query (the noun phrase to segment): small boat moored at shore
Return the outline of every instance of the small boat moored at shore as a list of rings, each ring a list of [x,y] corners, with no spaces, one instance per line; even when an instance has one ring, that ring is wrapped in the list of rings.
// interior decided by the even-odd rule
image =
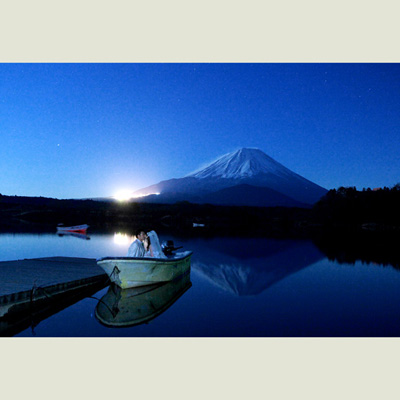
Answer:
[[[89,227],[90,226],[85,224],[73,226],[64,226],[63,224],[59,224],[58,226],[57,224],[57,233],[73,233],[86,234],[86,232]]]
[[[123,289],[144,286],[158,283],[171,281],[181,276],[190,271],[190,261],[192,254],[191,250],[174,254],[166,258],[136,257],[105,257],[97,259],[97,263],[107,274],[112,282]]]

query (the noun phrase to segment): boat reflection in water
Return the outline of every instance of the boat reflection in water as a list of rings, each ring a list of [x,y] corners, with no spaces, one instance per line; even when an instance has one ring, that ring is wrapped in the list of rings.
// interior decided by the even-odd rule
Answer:
[[[60,237],[66,236],[70,236],[85,240],[90,240],[90,237],[85,233],[86,234],[81,233],[71,232],[61,232],[63,233],[58,232],[57,235]]]
[[[192,264],[192,270],[201,275],[215,285],[236,296],[258,295],[269,287],[293,274],[302,270],[324,258],[324,254],[310,241],[269,239],[263,238],[220,238],[208,240],[201,248],[201,259],[193,259]],[[195,254],[199,254],[200,250],[193,246]]]
[[[149,322],[164,312],[186,292],[192,285],[189,272],[177,279],[166,283],[156,284],[126,289],[122,289],[115,284],[111,284],[106,294],[101,298],[96,307],[95,311],[95,315],[98,321],[104,325],[110,327],[129,327]]]

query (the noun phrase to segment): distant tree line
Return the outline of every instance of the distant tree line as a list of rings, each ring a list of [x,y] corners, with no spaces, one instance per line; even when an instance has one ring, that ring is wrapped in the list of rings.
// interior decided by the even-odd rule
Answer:
[[[313,208],[314,214],[318,220],[326,226],[336,226],[340,225],[353,226],[361,226],[365,229],[374,229],[396,227],[400,227],[400,182],[391,188],[386,187],[377,189],[364,189],[358,192],[355,187],[341,187],[329,191]]]
[[[309,219],[312,209],[276,207],[223,206],[207,204],[196,204],[184,201],[173,204],[157,204],[134,202],[128,202],[81,200],[62,200],[39,197],[5,196],[0,195],[0,229],[29,229],[27,223],[36,224],[38,229],[53,231],[58,223],[66,225],[75,225],[86,223],[91,226],[91,230],[115,229],[117,227],[134,231],[134,228],[143,227],[147,229],[185,231],[185,234],[196,233],[213,234],[220,233],[244,236],[269,233],[276,236],[297,235],[303,228],[299,229],[302,221]],[[204,228],[194,230],[194,223],[205,224]]]
[[[336,229],[350,231],[358,230],[369,231],[400,231],[400,183],[391,188],[367,189],[359,191],[354,187],[341,187],[329,191],[312,209],[288,207],[257,207],[219,206],[208,204],[197,204],[186,202],[180,202],[173,204],[155,204],[135,202],[120,203],[113,201],[73,200],[62,200],[40,197],[6,196],[0,194],[0,225],[21,224],[30,223],[46,225],[52,230],[59,223],[74,225],[85,223],[100,228],[120,226],[135,227],[147,227],[155,229],[193,229],[193,223],[205,224],[212,232],[222,231],[238,235],[259,233],[278,235],[307,235],[324,230],[328,231]]]

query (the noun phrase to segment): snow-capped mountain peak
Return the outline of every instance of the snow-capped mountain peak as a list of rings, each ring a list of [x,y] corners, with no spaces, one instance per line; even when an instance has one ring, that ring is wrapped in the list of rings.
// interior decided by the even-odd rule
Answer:
[[[232,153],[224,155],[209,165],[182,178],[167,180],[140,190],[136,194],[143,196],[155,193],[161,194],[154,199],[149,197],[149,201],[165,202],[170,203],[184,200],[203,203],[232,205],[283,206],[299,206],[299,203],[308,204],[313,204],[326,193],[326,189],[319,186],[290,170],[267,155],[263,151],[253,148],[243,148]]]
[[[221,157],[206,167],[191,174],[187,177],[202,178],[218,178],[236,179],[247,178],[255,176],[261,173],[266,174],[286,175],[289,171],[287,168],[277,162],[260,150],[255,148],[243,148],[232,153],[227,154]]]

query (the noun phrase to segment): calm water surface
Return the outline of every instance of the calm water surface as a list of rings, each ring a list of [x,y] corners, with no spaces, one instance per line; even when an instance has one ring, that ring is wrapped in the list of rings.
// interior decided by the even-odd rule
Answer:
[[[388,336],[400,336],[400,273],[395,267],[369,263],[341,264],[329,260],[311,241],[277,240],[262,238],[184,238],[160,236],[160,241],[172,238],[176,244],[193,251],[190,275],[175,283],[149,290],[132,292],[121,291],[113,286],[108,286],[89,297],[84,298],[15,335],[25,337],[253,337]],[[104,256],[125,256],[132,237],[121,233],[107,234],[90,234],[90,241],[68,236],[59,237],[55,234],[0,234],[0,261],[28,258],[59,256],[96,258]]]

